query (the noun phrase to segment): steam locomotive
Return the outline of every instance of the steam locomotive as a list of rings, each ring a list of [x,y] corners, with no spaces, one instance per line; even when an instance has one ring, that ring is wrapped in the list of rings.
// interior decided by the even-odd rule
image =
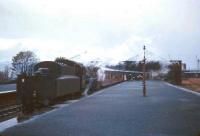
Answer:
[[[80,93],[84,89],[86,85],[85,80],[85,68],[80,64],[70,61],[69,60],[69,64],[64,64],[58,63],[51,61],[44,61],[39,63],[34,66],[34,75],[30,76],[24,75],[19,75],[17,81],[17,88],[18,102],[26,106],[24,107],[29,107],[26,105],[31,105],[36,101],[42,104],[47,105],[53,100],[59,97],[65,96],[66,95]]]
[[[64,62],[66,63],[62,63],[50,61],[45,61],[37,63],[34,67],[34,75],[30,76],[24,75],[19,75],[17,81],[17,94],[18,102],[22,104],[25,108],[31,108],[35,101],[40,104],[47,105],[51,102],[57,98],[73,94],[81,94],[86,87],[90,77],[86,76],[86,68],[82,64],[72,61],[68,60]],[[106,68],[101,68],[93,75],[97,75],[92,79],[94,79],[91,85],[91,89],[96,90],[106,86],[127,80],[128,75],[130,75],[130,72],[110,69]],[[31,109],[24,109],[29,110]]]

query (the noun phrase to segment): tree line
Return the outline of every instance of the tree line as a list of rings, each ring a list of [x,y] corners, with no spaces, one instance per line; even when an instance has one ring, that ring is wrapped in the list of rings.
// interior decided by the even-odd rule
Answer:
[[[134,61],[124,61],[122,62],[121,62],[116,65],[108,65],[107,67],[120,70],[135,71],[142,71],[143,69],[143,62],[141,61],[138,62]],[[157,71],[161,70],[162,66],[160,62],[158,61],[150,61],[146,63],[146,70],[149,71]]]
[[[34,66],[39,60],[35,54],[34,52],[30,51],[20,51],[20,52],[16,54],[16,55],[12,57],[12,60],[11,67],[7,66],[5,66],[4,70],[0,70],[0,83],[6,83],[16,78],[18,74],[19,75],[21,74],[32,75],[33,73],[33,68]]]
[[[24,74],[28,75],[32,75],[34,69],[33,69],[35,64],[39,62],[39,59],[34,52],[30,51],[21,51],[12,57],[12,63],[11,67],[7,66],[5,66],[4,70],[0,70],[0,82],[3,82],[8,81],[17,77],[17,75]],[[143,66],[143,62],[141,61],[138,62],[134,61],[124,61],[119,63],[116,65],[107,65],[106,67],[120,70],[135,71],[142,71]],[[161,69],[162,67],[162,66],[159,61],[150,61],[146,63],[146,67],[147,71],[157,71]],[[59,62],[60,63],[65,62],[66,59],[68,63],[72,62],[64,57],[57,57],[55,60],[55,62]],[[86,66],[87,71],[91,71],[92,74],[93,72],[98,70],[98,67],[96,66]]]

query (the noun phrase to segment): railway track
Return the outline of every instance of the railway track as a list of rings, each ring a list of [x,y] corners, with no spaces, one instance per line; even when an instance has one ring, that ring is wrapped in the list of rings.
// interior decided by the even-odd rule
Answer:
[[[21,105],[13,105],[8,107],[7,107],[3,109],[0,109],[0,118],[3,117],[14,115],[17,113],[19,113],[21,110]]]

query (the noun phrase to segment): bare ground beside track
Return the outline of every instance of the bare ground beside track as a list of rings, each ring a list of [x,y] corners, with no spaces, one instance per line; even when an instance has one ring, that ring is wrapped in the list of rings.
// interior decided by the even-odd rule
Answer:
[[[182,86],[191,90],[196,91],[194,92],[199,92],[200,94],[200,78],[186,78],[188,79],[183,79],[182,82]]]

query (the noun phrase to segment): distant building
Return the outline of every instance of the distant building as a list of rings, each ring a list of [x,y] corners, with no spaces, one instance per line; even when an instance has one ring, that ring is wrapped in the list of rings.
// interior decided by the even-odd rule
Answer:
[[[186,69],[187,68],[185,63],[182,63],[182,71],[185,71]]]
[[[200,78],[200,71],[198,70],[186,70],[184,71],[183,72],[183,77],[188,78]]]

